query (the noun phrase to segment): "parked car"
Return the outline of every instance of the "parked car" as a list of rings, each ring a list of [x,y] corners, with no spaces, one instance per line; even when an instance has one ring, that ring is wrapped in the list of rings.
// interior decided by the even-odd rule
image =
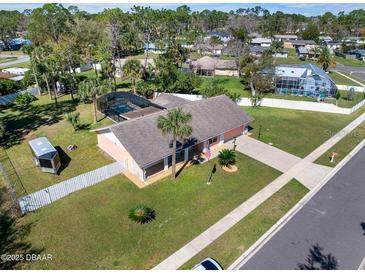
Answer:
[[[193,270],[223,270],[222,266],[215,260],[211,258],[207,258],[205,259],[195,266],[194,265]]]

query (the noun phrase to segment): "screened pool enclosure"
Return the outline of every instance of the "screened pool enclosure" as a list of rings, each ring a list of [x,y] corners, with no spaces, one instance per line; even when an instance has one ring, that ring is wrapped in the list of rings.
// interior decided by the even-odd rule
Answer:
[[[51,144],[46,137],[40,137],[29,141],[29,145],[31,149],[36,166],[40,167],[41,171],[56,174],[60,168],[61,164],[60,158],[57,150]]]
[[[302,64],[304,65],[292,66],[280,66],[276,67],[276,79],[275,88],[277,93],[288,95],[295,95],[315,97],[325,98],[328,97],[334,97],[337,91],[337,87],[333,81],[328,74],[321,69],[314,65],[310,64]]]

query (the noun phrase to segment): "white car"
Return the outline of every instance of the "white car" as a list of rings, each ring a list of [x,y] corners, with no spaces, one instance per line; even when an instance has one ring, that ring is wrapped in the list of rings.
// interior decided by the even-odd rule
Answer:
[[[223,270],[222,266],[215,260],[211,258],[207,258],[205,259],[195,266],[194,265],[193,270]]]

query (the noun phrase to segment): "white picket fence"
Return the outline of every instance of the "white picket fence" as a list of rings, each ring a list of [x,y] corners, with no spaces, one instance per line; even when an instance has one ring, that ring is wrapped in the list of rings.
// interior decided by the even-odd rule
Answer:
[[[363,92],[364,94],[365,90],[365,87],[360,86],[356,86],[340,85],[336,85],[339,90],[351,91],[349,90],[354,89],[355,92],[361,92],[359,93]]]
[[[30,212],[52,203],[72,193],[85,188],[92,186],[116,175],[121,174],[124,170],[124,164],[120,162],[115,162],[105,166],[89,172],[80,175],[43,189],[25,196],[18,199],[19,206],[23,214]]]
[[[351,108],[347,108],[339,107],[335,105],[330,103],[305,101],[293,100],[277,99],[269,98],[265,98],[261,100],[260,106],[289,109],[322,112],[330,113],[343,114],[351,114],[365,104],[365,100],[363,100],[353,107]],[[171,94],[191,101],[201,100],[203,97],[200,95],[184,94],[171,93]],[[237,104],[241,106],[251,106],[252,104],[250,98],[242,97]],[[155,97],[161,93],[155,93]]]
[[[38,95],[38,88],[37,88],[31,87],[33,88],[29,88],[26,90],[21,91],[9,94],[2,96],[0,96],[0,105],[7,105],[13,102],[16,98],[18,96],[23,93],[29,93],[33,95]]]

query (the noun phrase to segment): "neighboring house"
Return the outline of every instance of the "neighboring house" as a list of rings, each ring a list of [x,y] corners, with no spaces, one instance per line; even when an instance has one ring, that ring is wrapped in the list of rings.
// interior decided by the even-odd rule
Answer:
[[[91,63],[88,63],[80,65],[80,67],[75,68],[75,72],[78,73],[91,70],[95,70],[96,69],[97,71],[101,71],[102,67],[101,68],[101,63],[97,62],[98,63],[94,63],[90,62]]]
[[[167,114],[168,110],[178,107],[181,107],[183,111],[192,114],[192,120],[190,124],[192,127],[192,134],[188,140],[178,140],[176,163],[183,163],[193,159],[201,154],[204,148],[213,147],[218,146],[243,134],[245,130],[253,119],[246,113],[241,108],[225,95],[204,99],[197,101],[190,101],[180,98],[177,100],[174,95],[162,94],[155,99],[151,101],[155,104],[161,104],[166,109],[145,116],[123,122],[96,130],[99,147],[117,161],[124,163],[127,171],[126,176],[145,183],[156,175],[169,170],[172,164],[172,137],[169,135],[163,135],[157,127],[157,121],[160,116]]]
[[[253,46],[270,47],[272,43],[272,42],[271,38],[256,38],[252,39],[250,44]]]
[[[285,41],[284,44],[284,48],[297,48],[301,47],[312,48],[317,46],[316,42],[312,40],[294,40],[290,41]]]
[[[12,50],[19,50],[22,46],[27,45],[28,45],[32,44],[31,40],[20,38],[14,38],[9,41],[9,48]]]
[[[162,48],[157,46],[157,45],[154,44],[156,43],[146,43],[144,46],[144,50],[146,51],[148,49],[150,53],[159,54],[163,54],[165,52],[165,48],[163,46]]]
[[[225,43],[229,42],[232,38],[231,34],[229,32],[225,31],[214,31],[212,32],[208,32],[206,36],[204,37],[204,41],[206,42],[210,40],[213,36],[215,36],[219,37],[222,42]]]
[[[193,49],[195,51],[203,55],[209,55],[220,56],[224,47],[224,45],[219,44],[214,46],[214,47],[208,43],[202,43],[200,44],[196,44]]]
[[[255,46],[251,46],[249,50],[250,51],[250,55],[259,57],[266,51],[270,50],[271,49],[267,47]],[[284,49],[272,54],[273,57],[287,58],[289,53],[289,52]]]
[[[296,35],[274,35],[274,40],[277,41],[282,41],[280,42],[289,41],[298,40],[298,36]]]
[[[342,42],[333,41],[331,42],[327,42],[326,45],[330,51],[332,53],[330,54],[334,54],[336,50],[337,50],[341,49],[342,45]]]
[[[348,37],[344,39],[341,41],[348,45],[351,44],[360,45],[365,44],[365,37]]]
[[[334,97],[337,91],[336,85],[332,79],[321,69],[315,65],[311,64],[303,64],[301,65],[291,65],[293,66],[285,65],[277,66],[275,71],[276,79],[275,89],[277,93],[284,94],[298,95],[316,97],[324,98],[327,97]]]
[[[333,41],[332,37],[328,36],[319,36],[319,41],[326,43],[326,44]]]
[[[262,34],[255,32],[251,32],[253,33],[249,33],[248,36],[252,39],[257,38],[261,38],[262,36]]]
[[[351,59],[357,59],[365,61],[365,50],[363,49],[353,49],[351,50],[346,53],[345,54],[346,58]]]
[[[308,60],[306,59],[313,60],[317,60],[319,56],[319,51],[318,51],[314,48],[307,48],[303,46],[296,49],[298,57],[302,60]]]
[[[275,57],[280,58],[287,58],[289,54],[290,53],[286,50],[283,49],[279,51],[272,54],[274,55],[271,56]]]
[[[199,75],[208,76],[220,75],[233,76],[238,76],[237,65],[235,60],[223,60],[206,56],[203,57],[195,61],[191,61],[191,71]]]
[[[27,68],[19,68],[13,67],[15,68],[7,68],[2,70],[1,73],[2,74],[1,77],[3,79],[7,79],[15,81],[19,81],[23,79],[26,72],[30,70]]]

